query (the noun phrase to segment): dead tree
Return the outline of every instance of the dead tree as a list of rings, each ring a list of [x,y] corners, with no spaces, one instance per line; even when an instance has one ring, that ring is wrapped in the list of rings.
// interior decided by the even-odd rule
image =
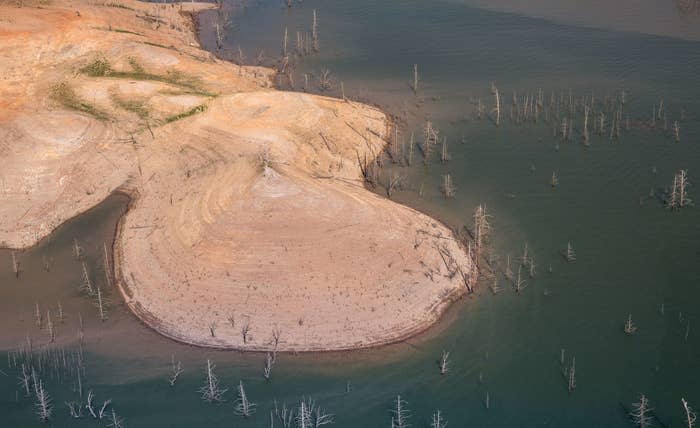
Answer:
[[[678,121],[674,121],[673,126],[673,130],[674,138],[676,142],[680,142],[680,127]]]
[[[419,77],[418,72],[418,68],[417,64],[414,64],[413,69],[413,80],[412,89],[415,95],[416,94],[417,94],[418,89]]]
[[[274,363],[273,357],[271,353],[267,351],[264,366],[264,378],[268,381],[269,381],[271,377],[271,373]]]
[[[104,297],[100,287],[96,287],[96,305],[98,309],[98,314],[101,321],[103,322],[107,320],[107,315],[106,308],[108,304],[108,299]]]
[[[85,407],[93,418],[96,419],[98,418],[96,411],[95,411],[93,402],[94,400],[94,394],[92,390],[89,390],[86,402]]]
[[[670,195],[667,198],[667,205],[670,209],[675,210],[683,208],[692,202],[687,195],[687,188],[689,184],[687,177],[687,170],[680,170],[675,173],[672,187]]]
[[[107,413],[107,409],[111,403],[111,402],[113,400],[109,399],[104,401],[98,412],[98,419],[102,419],[106,417]]]
[[[113,408],[109,417],[109,422],[107,426],[110,428],[123,428],[124,426],[124,419],[118,416]]]
[[[561,348],[560,357],[560,363],[563,377],[567,384],[567,389],[570,394],[574,391],[576,387],[575,366],[575,357],[572,357],[571,364],[569,367],[565,366],[565,350]]]
[[[282,403],[282,407],[279,407],[275,399],[274,404],[274,413],[281,424],[283,428],[292,428],[295,420],[294,415],[294,410],[286,406],[286,403]]]
[[[504,274],[507,279],[512,281],[513,279],[513,273],[510,264],[510,255],[507,255],[507,260],[505,272]]]
[[[392,411],[392,421],[391,428],[406,428],[409,426],[408,422],[409,416],[410,418],[409,412],[406,407],[407,403],[401,399],[400,394],[396,399],[394,408]]]
[[[82,406],[78,403],[72,401],[70,402],[66,402],[64,403],[69,409],[70,416],[75,419],[79,419],[83,417],[82,410]]]
[[[281,336],[281,329],[277,326],[276,325],[273,329],[272,333],[274,349],[276,352]]]
[[[43,322],[42,314],[38,303],[35,303],[35,325],[40,329],[42,328]]]
[[[567,248],[565,253],[564,255],[565,259],[569,262],[573,262],[576,261],[576,255],[572,245],[570,241],[567,244]]]
[[[218,20],[215,23],[215,36],[216,47],[219,52],[223,47],[224,39],[224,32]]]
[[[584,116],[583,137],[583,142],[584,146],[588,146],[590,145],[588,128],[589,108],[590,107],[586,106],[584,108]]]
[[[41,379],[34,385],[36,400],[35,406],[36,408],[36,414],[40,420],[40,421],[45,422],[51,418],[53,409],[52,406],[51,399],[49,395],[44,388]]]
[[[74,257],[76,260],[80,260],[82,258],[83,254],[83,250],[78,241],[77,238],[74,238],[73,243],[73,253]]]
[[[678,201],[679,207],[682,208],[692,202],[687,195],[687,188],[689,184],[687,177],[687,170],[681,170],[677,172],[678,178],[678,192],[679,196]]]
[[[47,310],[47,331],[49,338],[50,343],[52,343],[55,341],[55,337],[56,337],[53,323],[51,319],[51,312]]]
[[[13,272],[16,278],[18,279],[20,275],[20,265],[17,259],[15,251],[12,251],[11,254],[12,262],[12,266]]]
[[[28,370],[26,365],[22,362],[21,368],[22,370],[18,378],[19,382],[18,383],[22,390],[24,390],[26,398],[31,396],[31,388],[30,390],[31,382],[30,371]]]
[[[247,418],[251,416],[255,413],[255,409],[256,405],[248,400],[242,381],[239,381],[238,392],[238,397],[235,403],[235,414]]]
[[[288,30],[286,26],[285,28],[283,40],[282,55],[284,58],[288,57],[287,51],[288,37]]]
[[[95,295],[95,290],[93,286],[91,281],[86,263],[83,260],[82,265],[82,282],[81,287],[83,291],[90,296]]]
[[[634,424],[642,428],[646,428],[651,426],[652,420],[651,412],[652,410],[649,406],[648,399],[644,394],[640,394],[640,398],[638,402],[632,404],[632,411],[630,412],[630,416]]]
[[[328,91],[332,89],[331,74],[330,70],[326,68],[323,68],[320,73],[319,80],[319,89],[323,92]]]
[[[526,286],[526,281],[522,279],[521,270],[522,272],[522,265],[518,265],[518,275],[514,285],[515,285],[515,291],[518,293],[523,290]]]
[[[474,229],[474,240],[477,257],[480,255],[490,234],[491,228],[488,219],[490,216],[483,205],[479,205],[476,209],[473,215]]]
[[[216,402],[220,402],[224,401],[223,396],[228,389],[220,387],[218,379],[214,372],[215,366],[210,360],[207,360],[206,375],[206,379],[204,385],[198,390],[203,400],[209,403]]]
[[[231,311],[227,316],[227,320],[233,329],[234,327],[235,329],[235,312]]]
[[[498,90],[496,86],[495,87],[495,82],[492,82],[491,87],[491,91],[494,96],[494,101],[495,105],[493,110],[496,116],[495,117],[495,122],[496,126],[500,126],[500,116],[501,110],[500,95]]]
[[[404,180],[404,177],[396,172],[392,172],[387,179],[386,188],[387,196],[390,200],[395,190],[400,189]]]
[[[523,249],[523,253],[521,257],[521,264],[526,267],[527,266],[530,259],[529,258],[529,254],[528,243],[526,242],[525,241]]]
[[[244,345],[245,344],[247,344],[249,338],[250,326],[250,320],[248,319],[247,318],[241,328],[241,332]]]
[[[302,400],[299,406],[296,419],[298,428],[311,428],[311,422],[310,418],[311,418],[310,412],[304,400]]]
[[[50,272],[53,261],[53,258],[46,257],[45,255],[42,255],[42,264],[43,268],[46,272]]]
[[[173,355],[171,355],[171,374],[168,379],[169,384],[171,387],[175,385],[179,376],[183,371],[182,366],[180,361],[175,362],[175,358],[173,353]]]
[[[63,310],[62,305],[60,301],[59,300],[57,306],[58,306],[57,310],[57,314],[58,318],[60,324],[63,324],[65,319]]]
[[[498,294],[501,290],[501,289],[498,284],[498,280],[497,275],[494,274],[493,278],[493,282],[490,288],[492,292],[494,295]]]
[[[448,152],[447,147],[447,141],[445,136],[443,139],[443,141],[441,153],[441,162],[444,163],[448,162],[451,158],[451,157]]]
[[[687,401],[683,398],[681,398],[681,402],[684,409],[685,415],[684,424],[685,428],[694,428],[697,416],[693,409],[689,406]]]
[[[451,177],[450,173],[443,175],[443,179],[442,192],[445,198],[453,198],[455,195],[455,189],[452,183]]]
[[[442,417],[441,412],[439,409],[432,416],[432,421],[430,427],[433,428],[446,428],[447,426],[447,421]]]
[[[316,9],[313,9],[312,35],[313,51],[318,52],[319,50],[319,42],[318,31],[317,18]]]
[[[332,414],[325,413],[325,412],[321,407],[316,405],[315,401],[310,398],[306,400],[304,407],[306,411],[307,415],[306,419],[310,421],[310,427],[317,428],[325,425],[334,423],[334,419]]]
[[[635,333],[637,329],[637,327],[633,324],[631,314],[629,314],[624,326],[624,331],[627,335],[631,335]]]
[[[440,367],[440,374],[443,375],[447,374],[449,372],[450,368],[449,352],[443,350],[442,353],[439,365]]]

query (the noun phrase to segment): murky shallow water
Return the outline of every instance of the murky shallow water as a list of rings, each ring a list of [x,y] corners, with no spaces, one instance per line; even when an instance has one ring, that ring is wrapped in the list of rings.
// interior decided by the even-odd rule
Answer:
[[[700,102],[700,44],[691,40],[607,31],[606,21],[585,23],[595,29],[565,25],[580,18],[544,20],[473,8],[457,2],[389,1],[324,2],[307,0],[289,10],[272,1],[251,2],[235,16],[227,45],[235,53],[239,44],[250,60],[263,48],[270,62],[279,55],[284,27],[288,27],[292,47],[296,30],[309,28],[312,8],[318,10],[321,51],[298,61],[296,83],[328,66],[334,78],[333,94],[338,95],[341,80],[347,96],[379,104],[403,119],[401,129],[405,139],[429,117],[447,138],[452,159],[448,163],[416,161],[412,167],[395,167],[409,182],[394,198],[439,217],[455,227],[468,222],[475,205],[484,202],[493,215],[494,251],[502,263],[508,253],[515,259],[526,241],[539,267],[528,288],[518,295],[510,289],[494,297],[488,293],[455,306],[442,326],[407,343],[362,352],[280,356],[269,384],[262,377],[263,356],[195,349],[168,341],[138,324],[113,295],[108,320],[100,323],[93,300],[77,292],[83,269],[70,248],[75,237],[85,250],[86,263],[95,283],[104,283],[102,245],[109,245],[124,199],[114,198],[66,226],[37,248],[17,254],[24,269],[19,281],[12,275],[9,252],[0,250],[0,305],[3,321],[0,348],[10,349],[25,341],[27,331],[38,347],[48,336],[33,325],[36,302],[43,313],[61,301],[67,320],[57,326],[57,341],[75,344],[78,311],[85,321],[86,385],[101,399],[109,397],[130,426],[267,426],[273,400],[295,403],[305,394],[336,415],[336,426],[389,426],[391,401],[399,393],[409,404],[412,426],[424,426],[435,409],[440,408],[453,426],[629,426],[619,402],[629,405],[640,392],[647,394],[664,424],[681,427],[681,396],[700,409],[700,317],[696,306],[700,295],[700,215],[697,207],[670,214],[658,200],[648,198],[649,189],[669,186],[677,169],[688,168],[691,180],[700,175]],[[577,134],[570,144],[552,136],[551,123],[516,125],[506,120],[499,128],[475,116],[478,99],[491,107],[490,82],[495,80],[506,99],[542,88],[547,100],[551,91],[601,97],[628,90],[628,111],[635,124],[649,120],[652,104],[663,96],[672,120],[685,111],[680,144],[661,131],[638,125],[612,144],[607,137],[592,137],[592,146],[584,149]],[[0,413],[9,426],[38,426],[30,401],[20,396],[13,369],[0,376]],[[223,405],[203,405],[197,395],[207,357],[215,360],[222,383],[231,388]],[[57,408],[54,426],[74,426],[62,401],[76,398],[72,382],[47,382]],[[246,421],[233,415],[234,387],[241,378],[247,384],[249,397],[259,405],[256,416]],[[559,364],[560,348],[576,358],[578,389],[568,395]],[[166,383],[172,353],[183,363],[185,371],[174,389]],[[446,202],[440,193],[440,180],[448,172],[457,186],[457,197]],[[452,352],[452,371],[440,377],[435,363],[443,349]],[[571,240],[578,253],[577,263],[566,263],[558,252]],[[621,331],[627,314],[631,312],[640,331],[630,338]],[[421,83],[417,97],[409,88],[413,63],[419,63]],[[211,47],[210,14],[203,14],[203,40]],[[547,182],[554,169],[560,177],[560,186],[553,191]],[[43,256],[54,261],[50,273],[42,269]],[[551,14],[569,16],[566,3]],[[527,15],[541,16],[534,5]],[[661,33],[663,29],[650,28],[646,33]],[[490,410],[483,404],[489,391]]]

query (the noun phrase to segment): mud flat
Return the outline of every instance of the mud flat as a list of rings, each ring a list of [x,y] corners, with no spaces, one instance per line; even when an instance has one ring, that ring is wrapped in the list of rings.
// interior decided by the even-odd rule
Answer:
[[[116,282],[128,306],[142,320],[163,335],[192,344],[232,349],[301,351],[354,349],[397,341],[433,325],[448,304],[466,292],[462,275],[474,269],[473,262],[446,227],[421,213],[378,196],[364,188],[358,159],[372,158],[384,148],[389,122],[379,109],[357,103],[299,93],[280,92],[270,87],[273,70],[223,63],[197,47],[190,14],[212,5],[194,3],[159,5],[128,1],[103,3],[56,1],[46,5],[0,6],[0,73],[4,76],[0,84],[0,157],[4,165],[0,174],[0,246],[18,248],[31,246],[65,222],[120,190],[132,196],[129,210],[120,222],[114,248]]]

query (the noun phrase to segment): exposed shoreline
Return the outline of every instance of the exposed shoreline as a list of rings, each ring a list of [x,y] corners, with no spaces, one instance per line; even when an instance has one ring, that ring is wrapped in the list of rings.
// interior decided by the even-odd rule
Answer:
[[[65,36],[86,37],[84,29],[65,24],[64,19],[108,22],[110,36],[53,67],[73,71],[101,51],[119,52],[106,75],[72,76],[70,82],[80,98],[91,94],[96,106],[76,112],[54,104],[36,89],[37,82],[25,82],[32,97],[41,99],[47,110],[38,112],[62,126],[78,123],[65,139],[54,139],[55,127],[40,136],[21,126],[31,116],[23,105],[13,106],[13,116],[0,125],[0,143],[9,141],[11,130],[34,144],[10,153],[10,160],[27,159],[31,151],[45,153],[58,169],[53,174],[45,162],[35,161],[42,178],[60,191],[47,191],[45,186],[27,187],[27,170],[20,171],[4,193],[9,201],[26,204],[26,212],[10,211],[0,228],[0,239],[13,248],[30,247],[68,220],[93,207],[116,191],[130,196],[129,207],[118,223],[114,244],[113,266],[118,287],[128,307],[142,322],[167,337],[196,346],[255,351],[332,351],[358,349],[400,342],[433,326],[452,303],[466,293],[461,274],[475,269],[472,261],[447,227],[420,212],[380,197],[363,187],[357,158],[375,156],[386,145],[387,117],[378,109],[353,102],[268,89],[271,71],[257,67],[241,67],[214,59],[194,45],[185,17],[212,5],[187,3],[188,14],[177,13],[180,5],[155,5],[126,0],[118,6],[81,6],[82,12],[67,18],[75,4],[59,2],[33,17],[14,15],[20,20],[42,19],[70,27]],[[197,84],[169,78],[173,63]],[[126,82],[110,76],[117,75],[130,65],[133,69]],[[94,111],[104,112],[109,120],[87,117]],[[99,157],[111,165],[101,168],[93,165]],[[67,41],[48,47],[64,52]],[[41,227],[25,228],[21,223],[42,222]],[[143,14],[146,25],[129,16]],[[145,49],[133,35],[147,38]],[[170,48],[180,53],[178,58],[167,52]]]

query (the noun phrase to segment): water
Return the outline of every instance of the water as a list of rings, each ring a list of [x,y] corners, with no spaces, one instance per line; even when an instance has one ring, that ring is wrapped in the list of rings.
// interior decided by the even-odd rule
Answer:
[[[440,325],[421,336],[396,345],[359,352],[280,356],[269,384],[262,377],[263,355],[202,350],[173,343],[142,327],[112,295],[109,321],[99,322],[93,302],[76,291],[81,265],[70,254],[74,237],[86,248],[87,263],[96,282],[103,281],[101,246],[110,242],[124,199],[115,198],[61,229],[49,241],[18,255],[26,271],[17,280],[10,271],[10,252],[0,250],[0,302],[3,318],[2,349],[15,348],[29,334],[40,344],[47,334],[34,327],[33,308],[37,301],[44,311],[60,298],[67,313],[66,327],[59,326],[58,342],[74,344],[77,311],[86,318],[86,389],[94,389],[98,399],[110,398],[129,426],[267,426],[273,399],[295,405],[302,396],[311,396],[335,416],[337,427],[390,425],[392,400],[399,393],[412,411],[411,426],[426,426],[430,415],[439,407],[453,426],[630,426],[619,402],[628,405],[645,392],[660,419],[669,426],[682,426],[680,397],[700,409],[700,318],[697,308],[700,279],[700,215],[696,207],[672,214],[648,191],[670,185],[675,171],[683,167],[698,182],[700,44],[690,36],[640,24],[615,33],[606,18],[573,16],[569,4],[553,5],[544,17],[537,5],[508,8],[506,2],[491,2],[490,12],[460,2],[416,1],[305,2],[288,10],[275,1],[263,0],[236,12],[226,48],[235,51],[239,44],[250,61],[263,48],[269,64],[279,55],[284,27],[289,28],[291,48],[297,29],[309,29],[312,9],[318,9],[321,51],[296,64],[297,89],[304,73],[317,75],[324,66],[332,71],[335,96],[342,80],[347,96],[378,104],[397,116],[404,139],[430,118],[447,138],[452,159],[443,165],[436,158],[424,165],[417,150],[413,167],[392,167],[407,177],[408,185],[394,197],[458,227],[468,222],[475,206],[483,202],[493,215],[493,250],[502,266],[507,254],[517,259],[526,241],[538,267],[536,275],[518,295],[499,277],[506,291],[494,297],[485,288],[454,306]],[[560,91],[603,97],[627,89],[629,114],[636,125],[617,142],[596,135],[585,149],[577,133],[569,144],[553,137],[550,124],[515,125],[505,119],[500,127],[476,118],[477,99],[491,107],[490,83],[495,80],[508,106],[512,92]],[[1,367],[9,376],[0,376],[0,413],[9,426],[38,426],[30,401],[18,396],[14,371]],[[223,405],[205,405],[197,396],[207,357],[216,362],[220,379],[230,390]],[[662,131],[642,126],[662,96],[673,120],[685,110],[680,143]],[[74,426],[62,401],[76,399],[72,382],[48,382],[58,413],[52,426]],[[234,387],[242,379],[259,411],[248,421],[233,415]],[[559,362],[560,350],[576,357],[577,389],[568,395]],[[171,353],[182,361],[185,371],[174,389],[167,384]],[[444,173],[452,174],[458,196],[445,202],[438,188]],[[452,370],[441,377],[436,363],[443,348],[452,354]],[[413,64],[419,64],[421,80],[417,97],[409,88]],[[652,22],[642,6],[632,12],[618,11],[616,19],[625,21],[626,13],[645,17],[627,22]],[[570,240],[575,246],[579,260],[568,264],[560,254]],[[202,15],[204,44],[211,47],[211,13]],[[621,329],[629,312],[640,330],[628,337]],[[51,273],[41,271],[42,255],[54,259]],[[553,170],[560,176],[560,186],[553,190],[548,183]],[[667,4],[663,16],[673,16],[675,6]],[[485,392],[490,394],[490,410],[484,407]],[[591,8],[596,2],[578,2]]]

